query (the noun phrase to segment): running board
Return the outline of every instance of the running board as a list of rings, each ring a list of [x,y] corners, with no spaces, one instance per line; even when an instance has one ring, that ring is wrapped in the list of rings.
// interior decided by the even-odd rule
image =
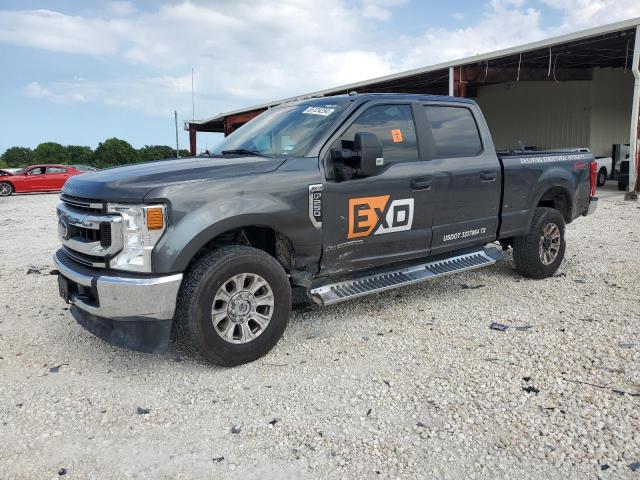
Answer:
[[[329,305],[359,297],[425,281],[444,276],[492,265],[505,258],[500,250],[489,246],[479,250],[465,253],[427,263],[407,267],[397,270],[390,270],[336,283],[325,285],[310,290],[313,300],[320,305]]]

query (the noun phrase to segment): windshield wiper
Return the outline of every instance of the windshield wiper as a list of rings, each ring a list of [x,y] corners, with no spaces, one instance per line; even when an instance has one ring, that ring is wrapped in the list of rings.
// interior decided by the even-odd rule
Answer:
[[[239,148],[241,149],[235,149],[223,150],[219,153],[222,155],[233,154],[241,154],[257,156],[264,156],[260,151],[254,150],[245,149]]]

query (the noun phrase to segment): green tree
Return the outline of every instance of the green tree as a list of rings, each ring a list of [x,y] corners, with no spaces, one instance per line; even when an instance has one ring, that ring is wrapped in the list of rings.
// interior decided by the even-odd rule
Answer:
[[[0,158],[8,168],[15,168],[27,166],[36,163],[34,159],[34,155],[33,151],[29,148],[21,147],[11,147],[4,152]]]
[[[34,151],[34,157],[35,163],[52,164],[68,163],[68,152],[66,148],[59,143],[51,142],[46,142],[38,145]]]
[[[139,156],[140,161],[150,161],[161,160],[171,158],[175,158],[175,150],[168,146],[157,145],[153,146],[146,145],[146,146],[138,150]]]
[[[191,157],[191,154],[189,150],[184,149],[180,149],[179,151],[181,159],[182,158]],[[172,152],[175,152],[175,149],[172,149]]]
[[[93,161],[93,152],[91,148],[87,146],[68,145],[67,148],[68,163],[71,164],[87,165],[91,165]]]
[[[99,144],[94,153],[94,165],[100,168],[122,165],[139,162],[139,157],[138,152],[126,141],[116,138],[110,138]]]

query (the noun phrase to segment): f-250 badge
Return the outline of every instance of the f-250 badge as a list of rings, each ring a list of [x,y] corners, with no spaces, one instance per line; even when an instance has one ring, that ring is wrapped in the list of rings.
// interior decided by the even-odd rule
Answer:
[[[414,198],[390,200],[390,195],[381,195],[383,196],[366,197],[349,199],[349,209],[348,216],[349,220],[348,239],[364,237],[371,235],[376,235],[411,230],[414,211]]]

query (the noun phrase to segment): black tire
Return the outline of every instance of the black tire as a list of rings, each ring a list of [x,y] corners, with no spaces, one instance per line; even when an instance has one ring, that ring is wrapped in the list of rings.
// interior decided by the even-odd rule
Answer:
[[[599,170],[597,177],[597,186],[601,186],[605,185],[607,177],[607,172],[605,168],[604,167]]]
[[[564,237],[565,223],[563,216],[558,210],[552,208],[538,207],[535,211],[529,232],[526,236],[514,237],[513,252],[514,263],[517,271],[525,276],[536,279],[542,279],[552,276],[558,269],[563,259],[566,245]],[[555,259],[547,264],[542,260],[541,245],[541,240],[545,235],[545,228],[550,224],[556,226],[559,231],[560,238]],[[543,245],[547,245],[543,239]]]
[[[12,184],[8,182],[0,182],[0,197],[7,196],[9,196],[13,194],[15,190]]]
[[[200,355],[210,362],[222,366],[236,366],[253,361],[265,355],[277,344],[287,325],[291,310],[291,288],[287,275],[278,261],[263,251],[251,247],[241,246],[228,246],[214,251],[197,261],[186,273],[179,293],[174,326],[176,336],[189,352]],[[273,293],[273,309],[271,319],[260,334],[246,343],[232,343],[224,339],[214,326],[212,315],[212,309],[215,296],[230,278],[241,273],[247,273],[258,275],[267,282]]]
[[[618,181],[618,185],[617,187],[618,191],[626,191],[627,187],[627,186],[626,182],[624,182]]]

